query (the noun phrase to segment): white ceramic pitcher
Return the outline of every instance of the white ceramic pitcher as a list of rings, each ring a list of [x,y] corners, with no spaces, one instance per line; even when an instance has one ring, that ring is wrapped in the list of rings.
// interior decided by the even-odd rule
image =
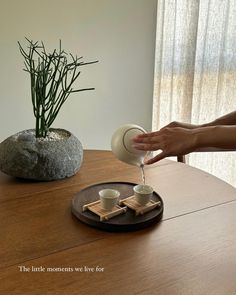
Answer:
[[[137,125],[131,124],[127,124],[118,128],[114,133],[111,140],[111,145],[112,151],[116,157],[120,160],[129,164],[137,166],[141,166],[143,164],[145,156],[147,155],[147,152],[134,149],[132,146],[134,144],[132,140],[132,138],[139,134],[146,133],[146,131],[141,127]]]

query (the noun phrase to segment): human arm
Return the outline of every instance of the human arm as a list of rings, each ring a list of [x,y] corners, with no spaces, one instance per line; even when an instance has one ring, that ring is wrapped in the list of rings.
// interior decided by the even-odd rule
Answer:
[[[213,147],[225,149],[236,149],[236,126],[227,126],[225,125],[221,126],[215,125],[217,126],[199,127],[190,129],[178,127],[166,128],[161,129],[160,131],[148,133],[136,136],[133,140],[133,147],[139,150],[153,151],[158,150],[162,152],[153,158],[146,161],[145,164],[151,164],[169,156],[175,156],[184,155],[194,151],[199,148],[209,147]]]
[[[205,124],[199,125],[202,127],[216,126],[223,125],[236,125],[236,111],[234,111],[232,112],[220,117],[213,121]]]
[[[189,129],[193,129],[197,128],[214,126],[225,125],[236,125],[236,111],[232,111],[234,112],[229,113],[218,118],[217,119],[207,123],[199,125],[195,124],[186,123],[175,121],[172,122],[162,128],[162,129],[167,128],[179,127]]]

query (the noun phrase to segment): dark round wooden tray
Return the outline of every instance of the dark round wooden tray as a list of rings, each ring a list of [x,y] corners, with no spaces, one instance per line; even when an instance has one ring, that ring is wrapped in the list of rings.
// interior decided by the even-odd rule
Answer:
[[[156,223],[161,220],[163,213],[164,206],[163,205],[163,201],[159,195],[155,192],[153,193],[152,200],[161,202],[161,205],[143,215],[135,216],[135,212],[128,208],[127,212],[123,214],[114,217],[106,221],[101,222],[99,216],[90,211],[82,212],[83,205],[99,200],[98,192],[102,189],[107,188],[117,189],[120,193],[120,199],[123,199],[133,195],[133,187],[137,184],[126,182],[107,182],[105,183],[101,183],[95,184],[84,189],[77,193],[74,197],[72,201],[72,213],[81,221],[91,226],[108,231],[129,231],[142,229]]]

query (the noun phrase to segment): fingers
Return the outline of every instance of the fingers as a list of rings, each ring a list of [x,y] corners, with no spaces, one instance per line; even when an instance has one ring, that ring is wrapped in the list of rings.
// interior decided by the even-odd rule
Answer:
[[[140,141],[138,140],[149,139],[153,137],[158,135],[159,133],[159,131],[155,131],[155,132],[146,133],[140,134],[134,137],[133,140],[133,141],[138,142]]]
[[[157,136],[157,134],[159,134],[158,130],[157,132],[148,133],[146,134],[142,134],[137,136],[132,139],[134,143],[133,144],[132,146],[134,149],[148,151],[153,151],[161,149],[161,136]]]
[[[145,138],[141,138],[133,139],[133,143],[138,145],[141,144],[158,144],[161,140],[161,138],[157,137],[149,137]]]
[[[157,143],[136,143],[138,144],[133,144],[132,146],[134,149],[148,151],[153,151],[158,150],[160,149],[160,145]]]
[[[149,165],[159,161],[165,158],[166,156],[164,152],[159,153],[158,155],[151,159],[145,161],[144,164]]]

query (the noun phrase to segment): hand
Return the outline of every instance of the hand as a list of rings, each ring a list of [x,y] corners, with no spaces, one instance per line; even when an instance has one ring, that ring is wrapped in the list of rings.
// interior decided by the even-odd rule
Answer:
[[[187,129],[193,129],[201,127],[201,125],[197,125],[193,124],[180,122],[176,121],[174,121],[170,123],[162,128],[161,129],[161,130],[165,128],[168,128],[179,127]]]
[[[153,158],[146,161],[145,160],[145,164],[151,164],[169,156],[174,156],[183,155],[187,154],[191,152],[196,149],[196,144],[195,133],[190,129],[183,128],[179,127],[164,127],[160,131],[143,134],[136,136],[133,140],[134,143],[133,146],[135,149],[149,151],[161,150],[163,151]]]

